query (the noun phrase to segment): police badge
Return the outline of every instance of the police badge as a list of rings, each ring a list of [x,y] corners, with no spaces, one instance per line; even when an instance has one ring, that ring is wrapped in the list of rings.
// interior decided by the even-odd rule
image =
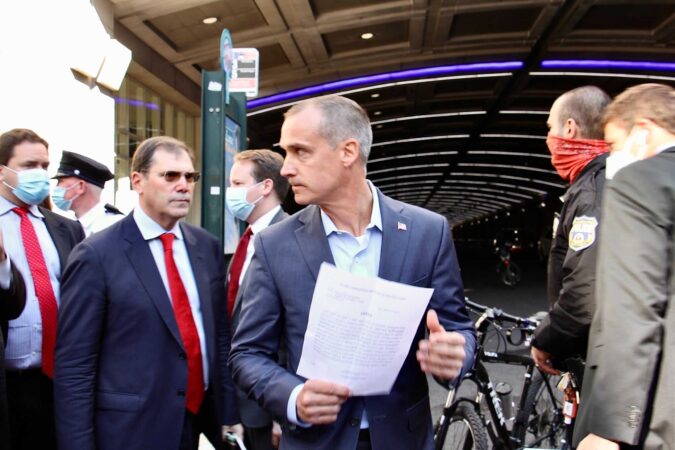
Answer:
[[[596,231],[598,223],[597,219],[595,217],[581,216],[574,218],[568,238],[569,242],[569,248],[575,251],[579,251],[589,247],[596,241]]]

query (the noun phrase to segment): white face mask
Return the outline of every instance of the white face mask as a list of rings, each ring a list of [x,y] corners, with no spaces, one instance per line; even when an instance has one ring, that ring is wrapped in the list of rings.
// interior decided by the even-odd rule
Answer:
[[[632,132],[627,138],[625,143],[622,149],[612,152],[608,157],[606,161],[606,171],[605,173],[606,179],[611,179],[623,168],[646,157],[648,130],[641,130],[636,132]],[[637,145],[637,153],[634,153],[632,148],[634,144]]]

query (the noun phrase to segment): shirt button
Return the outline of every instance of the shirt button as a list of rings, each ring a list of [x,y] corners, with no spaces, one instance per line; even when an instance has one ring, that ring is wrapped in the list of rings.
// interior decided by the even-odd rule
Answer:
[[[33,355],[31,356],[36,356],[37,354],[36,350],[35,352],[34,350],[31,354]]]
[[[360,420],[358,418],[354,417],[350,419],[349,425],[353,427],[354,427],[360,424]]]
[[[185,395],[185,390],[180,389],[178,390],[177,391],[177,396],[180,397],[184,397]]]
[[[185,360],[186,358],[186,354],[182,352],[178,354],[178,355],[181,360]]]

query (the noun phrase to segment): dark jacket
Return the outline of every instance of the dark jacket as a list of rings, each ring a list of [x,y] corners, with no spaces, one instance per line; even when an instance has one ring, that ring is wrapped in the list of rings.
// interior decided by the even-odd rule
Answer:
[[[301,357],[313,294],[320,267],[323,262],[335,264],[317,205],[311,205],[289,218],[260,232],[255,238],[255,252],[246,276],[239,325],[235,331],[230,359],[233,377],[240,387],[274,415],[286,418],[288,401],[294,388],[306,380],[296,373]],[[378,277],[419,287],[435,288],[428,307],[436,311],[445,329],[459,332],[466,338],[464,367],[471,367],[475,346],[475,333],[473,323],[466,312],[461,277],[447,220],[438,214],[388,198],[378,191],[382,221],[382,240]],[[388,395],[350,397],[341,407],[336,421],[330,424],[303,428],[284,420],[280,450],[353,450],[357,447],[360,419],[365,411],[368,417],[372,449],[429,450],[433,448],[433,431],[426,376],[421,370],[415,355],[419,341],[425,337],[425,322],[421,321],[408,354]],[[282,338],[286,345],[288,360],[286,367],[281,367],[275,358]]]
[[[673,449],[675,445],[675,417],[673,410],[675,395],[675,253],[675,146],[657,155],[635,163],[621,170],[608,184],[605,200],[603,239],[598,252],[597,310],[590,330],[589,351],[579,413],[574,430],[575,445],[588,433],[633,445],[640,449],[657,450]]]
[[[179,445],[185,416],[185,390],[188,372],[184,346],[171,303],[149,245],[139,229],[132,214],[100,232],[92,235],[74,249],[62,278],[58,333],[55,357],[54,393],[56,428],[59,448],[83,450],[93,449],[106,450],[176,449]],[[183,223],[181,228],[199,296],[208,361],[209,381],[203,416],[204,428],[237,423],[235,391],[226,365],[230,342],[224,298],[224,260],[221,246],[217,239],[202,229]]]
[[[12,264],[11,269],[11,281],[8,289],[4,289],[0,288],[0,323],[2,326],[2,332],[0,335],[0,450],[9,449],[9,429],[8,425],[9,421],[8,415],[5,378],[4,353],[4,349],[6,341],[7,327],[7,321],[16,318],[20,315],[24,308],[26,300],[26,292],[23,278],[16,268]]]
[[[559,222],[554,231],[554,237],[548,263],[548,285],[549,299],[552,306],[548,316],[544,319],[536,331],[533,346],[551,354],[557,359],[580,355],[585,357],[589,330],[595,306],[595,269],[599,232],[603,188],[605,183],[605,165],[607,153],[597,157],[587,164],[565,194],[563,207],[560,214]]]

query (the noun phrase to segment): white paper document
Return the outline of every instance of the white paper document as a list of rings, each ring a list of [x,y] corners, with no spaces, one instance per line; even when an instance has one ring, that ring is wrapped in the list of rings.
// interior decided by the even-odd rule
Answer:
[[[327,263],[322,263],[313,296],[305,338],[297,373],[308,379],[319,379],[339,383],[349,387],[355,396],[378,395],[389,393],[408,353],[413,339],[433,292],[432,288],[420,288],[376,278],[364,277],[341,270]]]

